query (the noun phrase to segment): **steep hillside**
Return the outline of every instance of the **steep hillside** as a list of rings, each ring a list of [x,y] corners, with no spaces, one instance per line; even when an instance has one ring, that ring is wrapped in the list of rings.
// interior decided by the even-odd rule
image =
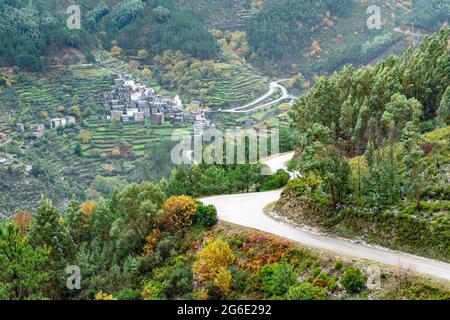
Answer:
[[[297,124],[299,145],[296,160],[291,163],[291,168],[302,172],[304,176],[291,182],[278,209],[290,218],[299,222],[316,225],[342,236],[359,238],[385,246],[450,261],[449,191],[450,145],[450,72],[450,30],[444,27],[439,33],[425,39],[417,51],[408,51],[399,57],[393,56],[374,65],[360,69],[348,68],[330,78],[321,77],[309,95],[298,100],[291,115]]]

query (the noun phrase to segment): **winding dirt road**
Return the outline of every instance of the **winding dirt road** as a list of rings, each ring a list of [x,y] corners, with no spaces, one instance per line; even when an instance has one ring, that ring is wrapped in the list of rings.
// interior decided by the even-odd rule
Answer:
[[[264,208],[268,205],[276,201],[280,198],[281,190],[268,192],[217,196],[202,199],[202,202],[216,206],[220,220],[270,233],[314,248],[327,250],[340,254],[353,257],[365,259],[415,272],[426,274],[435,277],[445,279],[450,281],[450,264],[379,247],[374,247],[362,244],[358,244],[349,240],[331,237],[324,235],[300,229],[284,223],[275,220],[265,215]],[[274,173],[278,169],[286,167],[286,162],[292,158],[293,152],[276,157],[268,158],[265,162],[271,169]]]

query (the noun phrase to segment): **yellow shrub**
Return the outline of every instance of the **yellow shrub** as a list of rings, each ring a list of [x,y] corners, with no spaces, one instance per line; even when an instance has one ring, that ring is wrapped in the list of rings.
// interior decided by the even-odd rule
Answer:
[[[192,198],[187,196],[175,196],[170,198],[164,203],[163,208],[164,213],[160,219],[160,224],[161,228],[168,231],[172,231],[183,230],[187,228],[192,225],[194,215],[196,211],[197,205],[196,201]]]
[[[197,259],[193,265],[193,274],[196,279],[201,282],[213,282],[221,271],[231,266],[235,260],[235,256],[229,246],[225,241],[219,239],[207,244],[202,250],[197,253]],[[223,274],[219,278],[219,280],[223,280],[227,277]]]

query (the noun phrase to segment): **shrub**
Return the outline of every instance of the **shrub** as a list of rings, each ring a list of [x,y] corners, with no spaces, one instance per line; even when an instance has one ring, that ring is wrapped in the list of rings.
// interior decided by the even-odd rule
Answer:
[[[197,206],[197,207],[194,218],[195,223],[197,223],[206,227],[210,227],[216,224],[218,219],[217,216],[217,212],[216,208],[212,205],[204,205],[203,203],[199,202]]]
[[[102,291],[98,292],[95,296],[95,300],[117,300],[113,295],[106,293],[105,293]]]
[[[312,192],[315,192],[316,190],[320,185],[320,181],[316,176],[312,175],[311,175],[307,177],[298,178],[288,181],[286,189],[287,189],[291,191],[297,196],[302,196]]]
[[[191,226],[193,221],[194,216],[197,208],[197,204],[195,200],[188,196],[173,196],[166,201],[163,206],[164,213],[160,219],[159,223],[162,229],[167,231],[171,231],[184,230]]]
[[[163,286],[160,282],[151,280],[146,282],[145,281],[142,291],[141,295],[144,300],[161,300],[162,298],[161,294],[163,290]]]
[[[360,270],[356,267],[348,267],[350,268],[346,269],[345,273],[341,281],[341,283],[347,291],[351,293],[356,294],[362,291],[365,287],[365,282],[366,280],[364,276]]]
[[[189,265],[190,259],[184,256],[178,256],[173,259],[175,263],[172,265],[165,267],[158,268],[153,270],[153,279],[160,282],[164,283],[165,285],[163,292],[165,296],[169,299],[186,299],[191,295],[194,288],[194,284],[193,277],[190,264]]]
[[[246,293],[250,292],[253,288],[253,281],[251,281],[251,271],[247,269],[241,270],[235,267],[234,266],[231,270],[233,278],[233,286],[232,284],[233,291],[240,293]]]
[[[336,260],[335,265],[335,270],[341,270],[343,266],[343,264],[342,260]]]
[[[281,188],[285,186],[288,182],[290,178],[289,174],[285,171],[283,170],[279,170],[276,174],[269,177],[267,179],[262,185],[260,188],[260,191],[267,191]]]
[[[297,274],[294,270],[293,266],[287,263],[284,258],[283,258],[279,264],[275,264],[267,265],[262,268],[259,273],[259,278],[263,291],[269,296],[283,296],[288,291],[289,287],[296,283]]]
[[[230,293],[232,285],[232,280],[233,282],[231,271],[224,267],[222,267],[217,274],[214,279],[214,283],[220,291],[222,294],[226,294]]]
[[[130,288],[123,288],[115,294],[118,300],[138,300],[140,299],[140,295],[139,292]]]
[[[322,300],[327,297],[327,293],[323,288],[314,286],[307,282],[303,282],[290,287],[285,297],[289,300]]]
[[[234,254],[228,244],[224,240],[218,239],[214,241],[207,244],[202,250],[197,253],[197,259],[193,265],[193,273],[196,279],[201,282],[212,282],[217,275],[222,269],[230,267],[235,260]]]

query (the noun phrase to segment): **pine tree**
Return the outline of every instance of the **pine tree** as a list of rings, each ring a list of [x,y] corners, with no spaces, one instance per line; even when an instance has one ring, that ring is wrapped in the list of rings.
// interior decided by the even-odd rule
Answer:
[[[420,143],[422,138],[419,131],[418,125],[412,122],[408,122],[405,127],[402,133],[402,138],[405,148],[405,154],[403,160],[405,166],[405,170],[403,175],[406,189],[413,195],[416,205],[416,210],[419,211],[420,209],[421,192],[423,181],[423,161],[424,153],[420,146]]]
[[[59,215],[51,200],[46,198],[42,197],[35,216],[32,223],[32,228],[30,234],[30,242],[35,247],[42,247],[50,249],[48,271],[50,282],[49,293],[55,297],[60,297],[66,282],[65,268],[68,262],[74,258],[74,244],[68,232],[64,228],[63,220]]]
[[[75,244],[78,245],[82,242],[85,237],[87,230],[88,225],[87,224],[87,218],[85,214],[80,210],[80,205],[74,195],[66,211],[65,216],[66,221],[70,235]]]
[[[441,123],[445,125],[450,123],[450,85],[449,85],[446,90],[442,98],[438,112],[438,118]]]
[[[344,148],[346,152],[349,156],[353,156],[353,144],[351,140],[353,133],[354,125],[355,127],[353,116],[353,111],[352,96],[350,95],[348,99],[344,103],[340,112],[341,116],[339,120],[339,125],[341,129],[341,135],[345,142]]]
[[[23,236],[18,228],[10,223],[0,225],[0,300],[42,299],[47,297],[46,293],[42,290],[45,285],[48,278],[47,274],[49,250],[41,247],[32,247],[29,243],[27,237]]]

